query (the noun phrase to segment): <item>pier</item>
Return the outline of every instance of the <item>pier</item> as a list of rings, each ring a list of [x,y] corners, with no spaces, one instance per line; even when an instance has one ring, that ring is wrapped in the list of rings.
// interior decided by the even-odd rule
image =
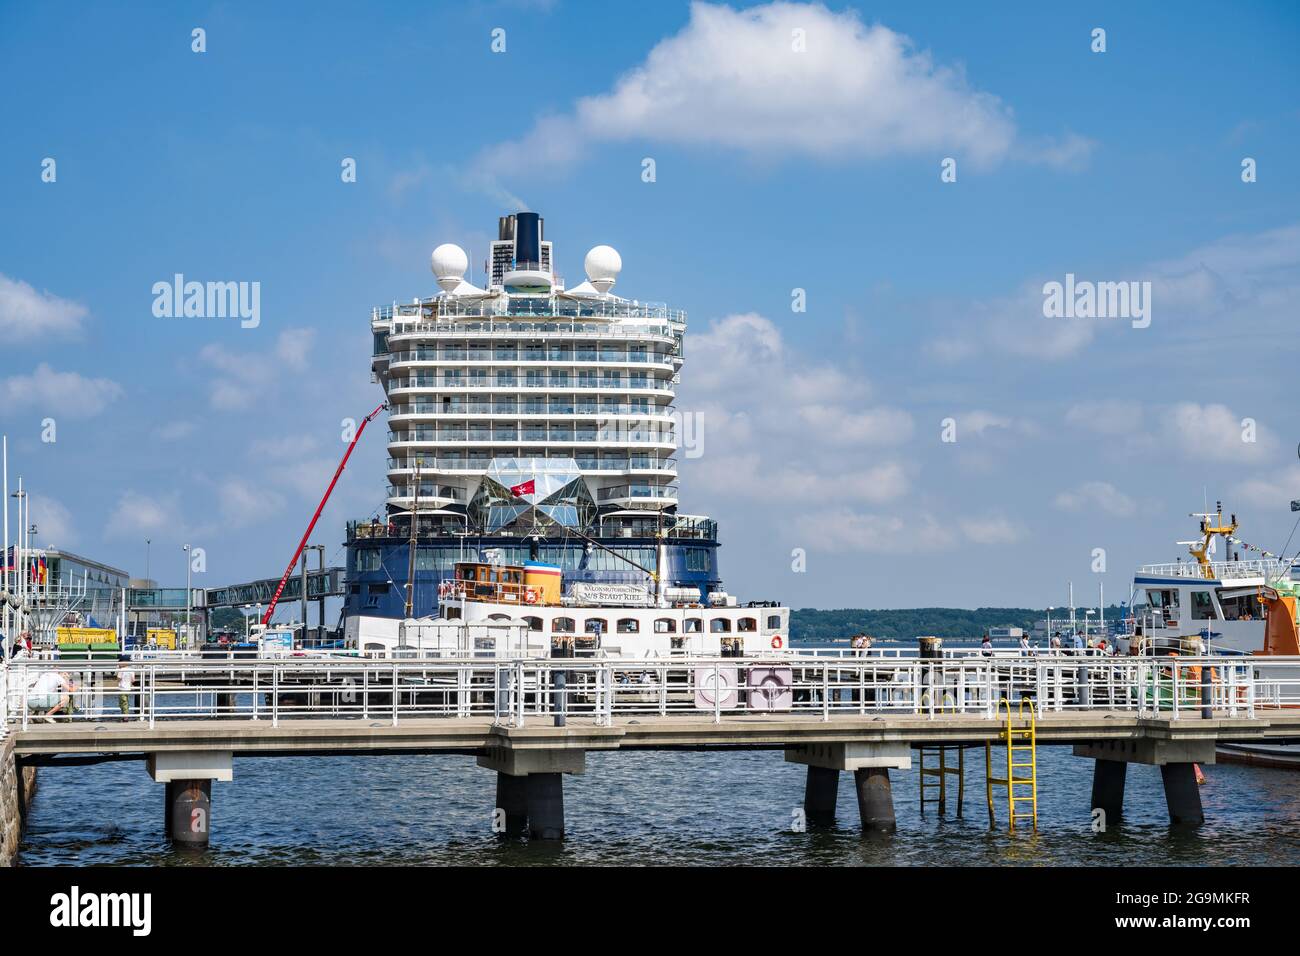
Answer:
[[[1009,732],[1032,732],[1038,746],[1066,746],[1093,763],[1092,803],[1112,822],[1122,819],[1125,776],[1130,763],[1160,766],[1171,824],[1193,825],[1204,821],[1193,765],[1214,763],[1217,743],[1300,741],[1300,658],[1159,658],[952,656],[941,659],[797,654],[771,658],[543,659],[373,659],[317,654],[271,659],[214,659],[162,653],[130,663],[136,678],[126,714],[120,710],[116,664],[20,660],[2,671],[5,742],[19,768],[138,759],[166,790],[165,826],[176,845],[205,845],[212,813],[211,781],[233,779],[233,757],[416,753],[465,755],[495,774],[495,798],[485,784],[484,807],[495,799],[494,829],[546,839],[564,836],[564,776],[584,773],[587,752],[637,750],[775,750],[808,769],[803,804],[810,826],[833,817],[840,772],[853,772],[864,830],[895,828],[890,770],[908,770],[920,748],[1005,746]],[[51,669],[78,680],[72,715],[50,722],[35,713],[26,690]]]

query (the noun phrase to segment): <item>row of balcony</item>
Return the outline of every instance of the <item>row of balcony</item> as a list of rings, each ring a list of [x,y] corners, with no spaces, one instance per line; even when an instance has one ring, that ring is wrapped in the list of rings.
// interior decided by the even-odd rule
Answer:
[[[388,352],[390,363],[413,362],[472,362],[525,363],[618,363],[637,364],[641,363],[670,364],[675,357],[672,352],[663,350],[649,350],[645,348],[583,347],[571,348],[566,345],[553,345],[545,347],[501,348],[476,348],[454,347],[401,349]]]
[[[532,443],[595,443],[618,444],[646,443],[675,445],[676,435],[674,430],[657,430],[649,426],[631,426],[618,423],[605,427],[573,427],[567,424],[511,426],[499,423],[491,427],[442,425],[431,435],[426,431],[422,437],[413,441],[431,444],[448,442],[513,443],[521,441]]]
[[[397,303],[372,310],[372,321],[394,321],[464,328],[479,326],[489,328],[507,324],[547,327],[562,331],[608,327],[613,324],[609,320],[622,320],[616,325],[629,325],[641,320],[651,327],[672,327],[667,324],[684,325],[687,317],[685,311],[668,308],[664,303],[642,302],[611,299],[570,299],[557,296],[503,296],[490,299],[462,300],[444,296],[429,298],[410,304]],[[439,320],[476,318],[489,320],[485,322]],[[604,319],[606,322],[583,322],[582,319]]]
[[[621,516],[601,522],[600,526],[590,530],[603,536],[655,538],[662,534],[665,538],[692,541],[717,541],[717,523],[711,519],[691,516],[676,516],[666,522],[659,518]],[[376,519],[347,521],[346,536],[349,543],[390,538],[408,538],[410,533],[410,518],[399,515],[382,522]],[[466,536],[466,525],[463,520],[451,517],[421,515],[418,525],[419,538],[459,539]],[[482,539],[471,537],[471,547],[482,543]]]
[[[581,472],[636,471],[661,471],[667,473],[676,473],[676,459],[659,459],[646,456],[612,457],[598,458],[583,456],[574,459]],[[412,470],[418,466],[421,470],[428,471],[486,470],[492,461],[492,457],[447,457],[413,455],[405,457],[390,457],[387,461],[388,471]]]
[[[637,499],[676,500],[678,496],[678,486],[673,484],[663,485],[639,483],[634,483],[601,488],[598,493],[598,501]]]
[[[401,407],[415,410],[408,412],[398,412],[394,409],[393,414],[419,414],[456,417],[475,416],[548,416],[570,415],[604,417],[632,415],[663,419],[673,416],[674,408],[670,405],[651,405],[648,400],[625,402],[576,401],[553,398],[549,400],[535,399],[521,401],[469,402],[457,399],[431,402],[414,402]]]
[[[674,392],[674,383],[671,379],[633,376],[626,379],[618,375],[609,375],[599,378],[575,378],[553,375],[548,378],[498,375],[490,380],[488,376],[431,375],[427,376],[395,377],[388,380],[385,388],[390,392],[406,389],[431,390],[509,390],[513,392],[532,390],[548,392],[578,390],[647,391]]]

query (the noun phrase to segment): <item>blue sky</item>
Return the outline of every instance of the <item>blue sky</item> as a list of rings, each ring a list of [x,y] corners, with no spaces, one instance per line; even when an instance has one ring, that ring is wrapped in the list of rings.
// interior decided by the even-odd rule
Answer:
[[[681,460],[683,509],[722,521],[724,579],[744,597],[776,596],[795,606],[1061,605],[1067,579],[1080,595],[1125,596],[1135,563],[1173,559],[1204,496],[1222,499],[1243,518],[1242,538],[1276,552],[1293,527],[1287,501],[1300,495],[1296,293],[1300,291],[1300,9],[1292,4],[1093,4],[1085,11],[1035,3],[708,6],[630,3],[46,5],[0,2],[0,223],[0,427],[10,438],[10,468],[32,487],[39,539],[144,573],[145,538],[152,538],[152,576],[175,584],[184,573],[182,543],[206,548],[208,586],[281,572],[342,450],[340,420],[367,414],[383,397],[368,375],[370,307],[434,293],[427,255],[440,242],[458,242],[480,262],[498,217],[522,204],[543,214],[565,278],[577,282],[586,249],[607,242],[623,254],[619,294],[683,307],[691,316],[680,408],[702,415],[702,455]],[[1041,287],[1070,273],[1091,281],[1151,281],[1152,323],[1044,318]],[[262,322],[153,316],[151,287],[177,273],[202,281],[260,281]],[[385,492],[383,427],[365,436],[315,536],[339,562],[344,521],[379,509]],[[357,160],[357,182],[340,181],[343,158]],[[941,182],[940,163],[956,159],[957,182]],[[191,51],[193,28],[206,30],[206,53]],[[807,312],[791,311],[793,289],[806,290]],[[1107,573],[1093,573],[1093,549],[1105,548]],[[1241,181],[1245,157],[1256,160],[1257,182]],[[1096,27],[1106,29],[1105,53],[1090,50]],[[956,421],[956,442],[940,441],[945,418]],[[41,441],[45,418],[57,422],[57,441]],[[807,553],[806,572],[791,571],[795,548]],[[44,159],[56,160],[56,181],[42,182]],[[642,181],[644,158],[655,159],[655,182]]]

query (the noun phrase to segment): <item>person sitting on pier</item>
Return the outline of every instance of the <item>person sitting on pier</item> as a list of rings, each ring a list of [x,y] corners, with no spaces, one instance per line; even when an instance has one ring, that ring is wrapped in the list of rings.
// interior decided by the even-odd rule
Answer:
[[[59,671],[47,671],[38,676],[28,690],[27,705],[30,711],[43,712],[44,719],[48,722],[55,722],[54,715],[62,711],[71,713],[71,697],[78,689],[76,684],[67,673]]]

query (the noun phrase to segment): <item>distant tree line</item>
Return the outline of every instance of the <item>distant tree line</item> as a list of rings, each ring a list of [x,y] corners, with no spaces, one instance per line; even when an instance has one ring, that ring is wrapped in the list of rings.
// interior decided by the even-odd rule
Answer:
[[[980,638],[989,627],[1020,627],[1029,632],[1035,623],[1046,618],[1047,609],[1011,608],[986,608],[970,609],[934,607],[907,609],[846,609],[824,610],[810,608],[794,609],[791,613],[791,640],[802,643],[822,643],[863,632],[884,640],[912,640],[919,636],[932,635],[947,638]],[[1120,607],[1113,605],[1106,609],[1106,620],[1110,622],[1119,619]],[[1060,608],[1053,610],[1053,621],[1064,617]],[[1076,610],[1078,620],[1084,619],[1084,609]]]

